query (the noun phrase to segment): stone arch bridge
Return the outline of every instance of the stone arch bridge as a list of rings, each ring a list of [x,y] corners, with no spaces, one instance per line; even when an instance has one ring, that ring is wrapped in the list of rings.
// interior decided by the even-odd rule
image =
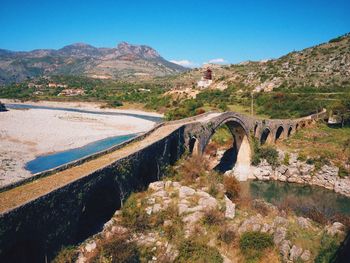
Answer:
[[[239,179],[244,180],[248,177],[251,157],[250,139],[253,135],[262,143],[273,143],[280,139],[285,138],[305,127],[310,125],[318,119],[327,117],[325,111],[301,119],[286,120],[264,120],[245,115],[232,112],[218,113],[211,112],[181,120],[161,123],[150,131],[118,146],[46,172],[35,175],[31,178],[9,186],[0,190],[0,262],[44,262],[51,259],[61,247],[80,242],[96,232],[104,223],[110,219],[114,212],[122,206],[123,202],[130,193],[144,189],[152,181],[159,180],[166,170],[167,166],[175,163],[187,149],[193,154],[202,154],[206,146],[217,129],[223,125],[227,125],[233,135],[237,156],[236,164],[234,170]]]

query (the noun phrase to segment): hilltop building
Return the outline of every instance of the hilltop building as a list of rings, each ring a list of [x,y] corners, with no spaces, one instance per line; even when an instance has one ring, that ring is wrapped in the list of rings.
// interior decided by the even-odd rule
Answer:
[[[205,72],[204,72],[202,77],[200,81],[197,82],[197,86],[200,88],[205,88],[209,87],[212,83],[212,70],[209,68],[207,68]]]

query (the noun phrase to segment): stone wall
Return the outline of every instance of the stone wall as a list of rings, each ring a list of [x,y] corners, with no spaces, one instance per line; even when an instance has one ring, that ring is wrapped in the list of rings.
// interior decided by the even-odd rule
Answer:
[[[98,230],[105,222],[109,220],[115,211],[120,207],[127,196],[132,192],[144,189],[151,182],[157,180],[161,177],[167,165],[174,164],[184,152],[184,128],[180,128],[167,137],[154,143],[127,157],[116,161],[110,165],[94,172],[76,181],[4,214],[0,215],[0,262],[45,262],[46,259],[50,260],[53,256],[62,246],[76,243],[83,240]]]

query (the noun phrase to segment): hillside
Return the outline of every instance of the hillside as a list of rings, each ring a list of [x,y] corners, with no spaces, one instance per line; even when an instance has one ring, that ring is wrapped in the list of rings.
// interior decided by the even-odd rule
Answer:
[[[213,88],[229,84],[244,86],[250,90],[254,89],[257,91],[270,91],[277,88],[287,89],[304,87],[320,89],[324,88],[328,89],[350,87],[350,33],[346,35],[333,39],[328,42],[296,52],[292,52],[277,59],[257,62],[250,61],[227,66],[209,65],[213,68],[214,78]],[[172,81],[176,87],[193,87],[200,78],[202,74],[203,69],[194,69],[190,71],[167,79]]]
[[[147,78],[157,76],[165,76],[185,71],[185,68],[173,63],[169,62],[159,55],[157,51],[150,47],[142,45],[138,46],[122,42],[115,48],[98,48],[82,43],[78,43],[66,46],[58,50],[44,49],[35,50],[28,52],[17,52],[0,49],[0,84],[4,84],[14,82],[20,82],[30,78],[53,75],[63,75],[84,76],[101,79],[113,79],[124,78],[122,79]]]

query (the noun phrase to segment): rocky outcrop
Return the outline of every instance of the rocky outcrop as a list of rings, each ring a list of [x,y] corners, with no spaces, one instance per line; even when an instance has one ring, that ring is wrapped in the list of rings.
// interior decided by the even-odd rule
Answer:
[[[314,165],[304,162],[297,160],[296,154],[292,154],[288,165],[283,164],[278,166],[279,167],[274,168],[264,160],[257,166],[253,167],[253,174],[252,179],[265,180],[275,180],[294,183],[314,185],[320,186],[329,189],[346,196],[350,196],[350,178],[340,178],[338,175],[339,168],[335,166],[331,165],[323,165],[320,169],[316,169]]]

